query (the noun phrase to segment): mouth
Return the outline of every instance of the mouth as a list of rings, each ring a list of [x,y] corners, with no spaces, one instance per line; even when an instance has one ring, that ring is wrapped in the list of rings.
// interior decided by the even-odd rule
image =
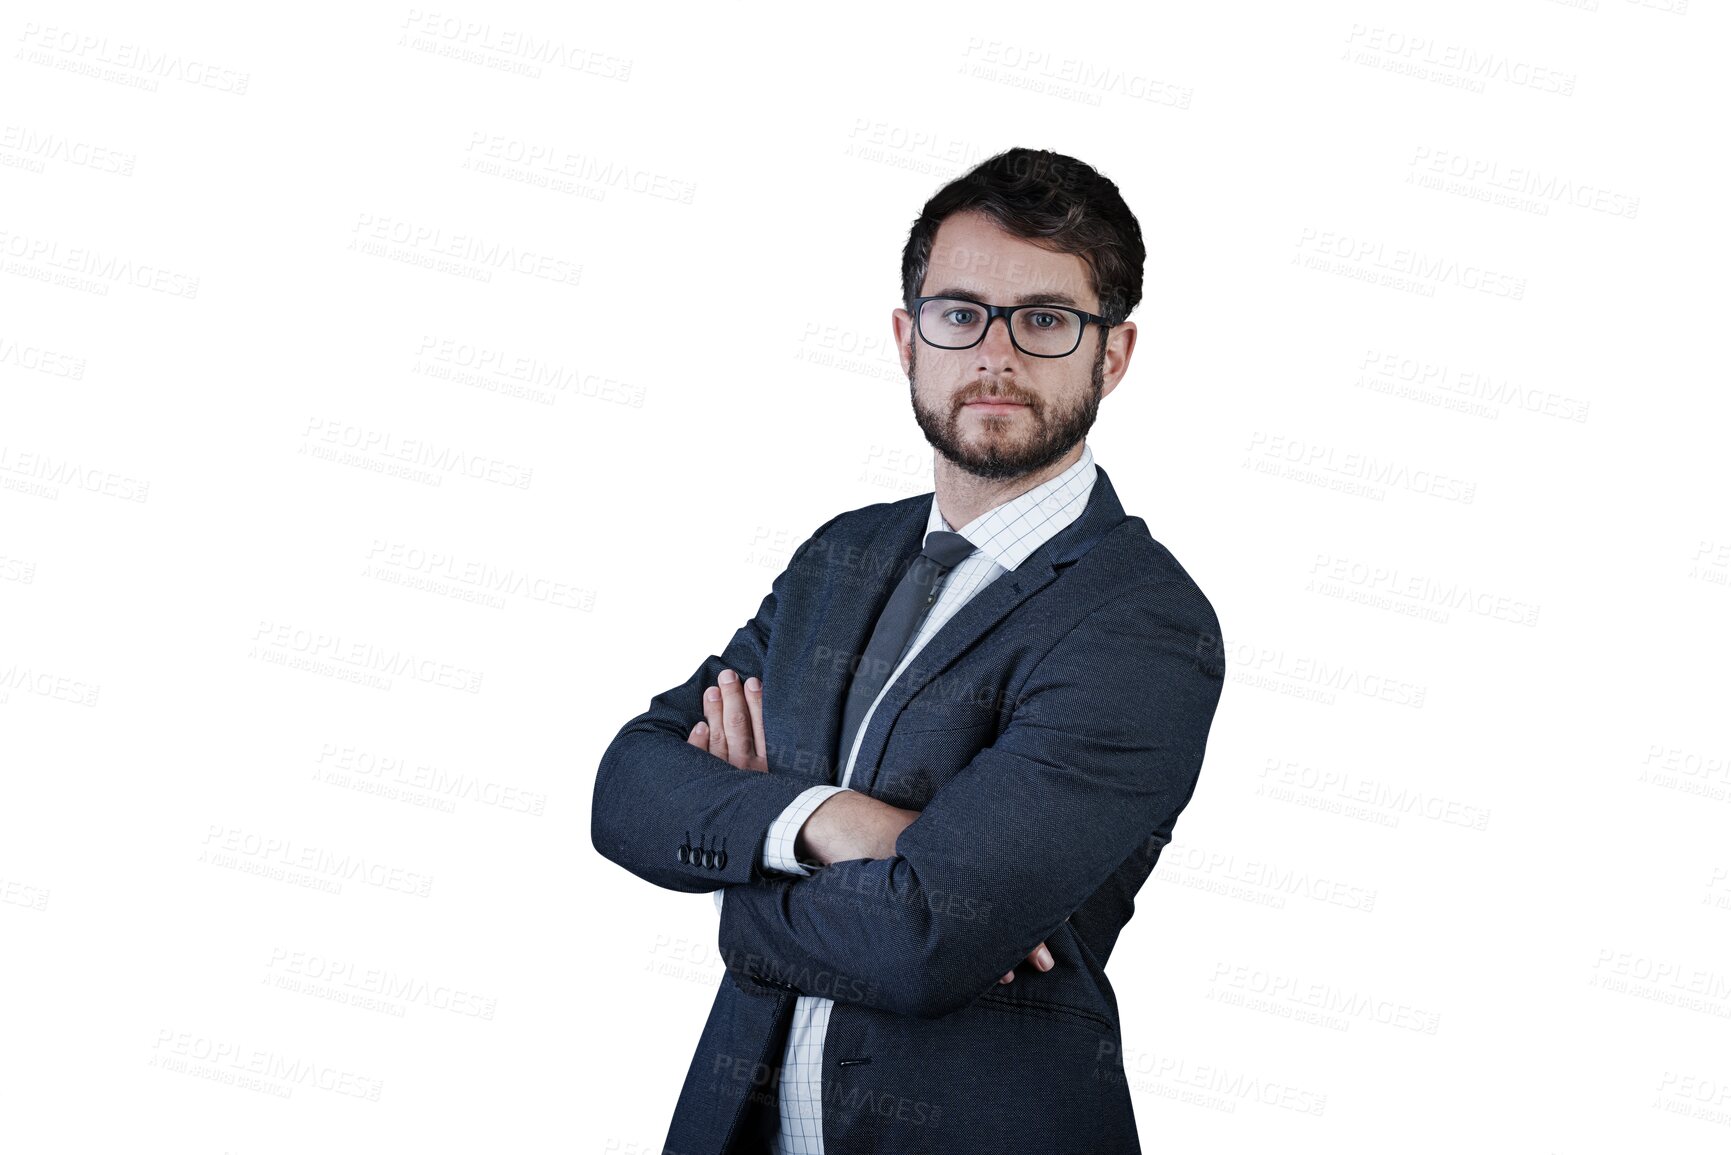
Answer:
[[[982,398],[966,403],[964,408],[977,409],[986,412],[1009,412],[1028,407],[1025,403],[1010,401],[999,398]]]

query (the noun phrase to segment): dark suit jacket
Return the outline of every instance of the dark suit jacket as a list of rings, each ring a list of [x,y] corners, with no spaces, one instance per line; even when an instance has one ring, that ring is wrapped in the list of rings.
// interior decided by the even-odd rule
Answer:
[[[842,706],[851,670],[895,584],[922,543],[932,494],[843,512],[799,546],[757,611],[725,648],[621,729],[603,754],[593,794],[592,839],[598,852],[656,886],[693,893],[728,887],[718,935],[727,970],[688,1072],[665,1146],[682,1155],[743,1151],[747,1102],[773,1105],[786,1025],[797,993],[835,999],[822,1056],[825,1154],[1139,1151],[1121,1057],[1117,1001],[1103,969],[1140,889],[1194,791],[1224,676],[1224,650],[1214,609],[1176,559],[1122,506],[1102,468],[1082,516],[981,591],[931,638],[871,715],[849,787],[922,815],[900,835],[894,858],[841,861],[802,878],[762,872],[759,859],[770,822],[804,788],[837,779]],[[724,667],[765,682],[768,775],[737,769],[685,741],[702,714],[701,695]],[[1056,960],[1050,973],[1019,963],[1043,939]]]

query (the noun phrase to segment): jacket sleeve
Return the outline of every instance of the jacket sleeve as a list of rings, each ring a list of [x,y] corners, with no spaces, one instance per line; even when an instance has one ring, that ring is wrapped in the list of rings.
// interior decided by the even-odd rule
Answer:
[[[736,982],[871,1005],[891,1012],[932,1018],[969,1006],[1063,922],[1157,831],[1169,829],[1194,792],[1224,678],[1224,651],[1213,609],[1188,578],[1145,583],[1096,608],[1041,658],[1014,699],[1019,703],[1007,727],[944,786],[899,837],[894,857],[836,862],[808,878],[772,879],[732,890],[720,919],[719,952]]]
[[[845,788],[831,785],[820,784],[808,788],[794,799],[772,823],[769,827],[760,865],[764,872],[809,876],[812,871],[796,857],[797,837],[807,818],[827,799]],[[722,910],[725,889],[717,889],[713,893],[715,907],[718,913]]]
[[[775,625],[778,601],[805,554],[837,518],[830,519],[800,545],[751,620],[741,627],[719,655],[710,655],[685,682],[653,697],[647,710],[625,724],[605,750],[595,777],[591,826],[592,843],[600,854],[654,885],[684,892],[701,892],[748,883],[765,876],[761,862],[771,822],[814,783],[808,776],[742,770],[687,742],[692,727],[703,718],[702,695],[726,667],[761,680]]]

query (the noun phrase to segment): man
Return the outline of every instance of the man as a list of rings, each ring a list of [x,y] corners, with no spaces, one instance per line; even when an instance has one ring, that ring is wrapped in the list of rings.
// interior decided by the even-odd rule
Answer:
[[[1145,254],[1138,225],[1113,184],[1084,163],[1050,152],[1014,149],[989,159],[935,194],[913,227],[903,258],[903,305],[891,317],[918,424],[935,449],[934,493],[844,512],[815,530],[729,645],[621,729],[603,755],[595,786],[592,835],[597,851],[649,882],[678,891],[716,891],[726,969],[665,1141],[672,1153],[1139,1152],[1123,1069],[1116,999],[1103,969],[1140,889],[1194,790],[1224,675],[1224,649],[1212,607],[1178,562],[1121,503],[1083,438],[1130,363]]]

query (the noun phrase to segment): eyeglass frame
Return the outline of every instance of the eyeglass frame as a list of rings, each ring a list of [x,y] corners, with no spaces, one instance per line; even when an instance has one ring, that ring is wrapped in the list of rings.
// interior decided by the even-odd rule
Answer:
[[[1102,316],[1066,305],[1036,302],[1012,306],[992,305],[969,297],[952,294],[937,294],[913,297],[910,303],[914,306],[911,311],[917,335],[932,348],[949,351],[961,351],[973,348],[983,342],[994,319],[1003,316],[1007,333],[1014,348],[1025,356],[1054,359],[1071,356],[1078,350],[1089,324],[1098,324],[1108,331],[1117,324]],[[1063,311],[1080,316],[1083,320],[1075,346],[1063,354],[1038,354],[1024,349],[1016,339],[1013,326],[1013,314],[1021,310],[1037,308]],[[924,303],[933,300],[958,300],[986,309],[987,316],[979,338],[968,345],[958,347],[938,345],[924,336],[921,318]]]

